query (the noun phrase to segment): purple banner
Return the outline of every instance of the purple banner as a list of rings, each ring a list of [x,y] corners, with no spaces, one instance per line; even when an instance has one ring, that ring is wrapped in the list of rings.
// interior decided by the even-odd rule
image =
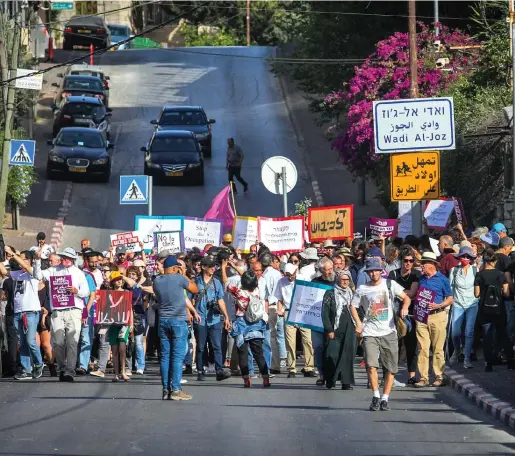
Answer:
[[[378,236],[382,234],[384,238],[389,238],[393,236],[396,230],[397,224],[397,220],[395,219],[377,218],[373,217],[369,217],[369,227],[371,235]]]
[[[467,221],[465,215],[461,198],[457,198],[453,197],[454,208],[456,216],[457,222],[463,225],[463,226],[467,224]]]
[[[53,309],[67,308],[75,306],[75,302],[73,294],[68,291],[66,288],[72,286],[72,277],[69,275],[65,275],[63,276],[50,276],[50,282],[51,304]]]
[[[424,287],[420,287],[417,293],[416,299],[416,303],[414,309],[414,314],[415,320],[422,323],[427,324],[429,313],[429,304],[433,303],[436,296],[436,292],[428,289]]]

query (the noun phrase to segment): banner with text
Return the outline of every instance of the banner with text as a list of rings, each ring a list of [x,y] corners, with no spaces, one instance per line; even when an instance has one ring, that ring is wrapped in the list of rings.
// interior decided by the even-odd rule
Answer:
[[[378,218],[374,217],[369,217],[369,224],[370,234],[374,236],[379,236],[381,235],[386,238],[390,238],[395,234],[397,226],[397,220],[395,219]]]
[[[110,235],[111,245],[116,248],[119,245],[124,245],[128,252],[140,252],[141,250],[139,243],[140,242],[139,237],[139,233],[135,231],[130,231],[132,232],[127,232],[115,234]]]
[[[234,218],[233,229],[233,246],[235,250],[240,249],[242,253],[250,253],[250,246],[255,244],[258,240],[258,219],[255,217],[244,217],[238,216]]]
[[[333,287],[323,284],[309,282],[296,279],[286,323],[290,325],[296,325],[320,332],[324,331],[322,320],[322,304],[324,295],[326,291],[332,289]]]
[[[155,247],[158,255],[162,250],[168,250],[172,256],[173,255],[184,251],[184,237],[182,231],[171,231],[167,232],[158,232],[154,233],[155,239]]]
[[[71,275],[65,275],[63,276],[51,276],[49,281],[50,283],[50,291],[51,303],[52,309],[57,309],[70,308],[75,306],[75,302],[74,295],[68,291],[68,287],[72,287],[72,279]]]
[[[340,206],[331,206],[325,207],[309,208],[308,215],[308,222],[309,238],[311,242],[320,242],[327,239],[338,240],[343,240],[353,236],[354,230],[353,221],[353,205],[344,205]]]
[[[304,216],[293,216],[295,217],[272,218],[258,217],[258,235],[259,241],[266,245],[272,253],[279,254],[302,251],[304,248]]]
[[[97,290],[96,295],[95,324],[110,325],[126,325],[129,321],[132,309],[132,291]]]
[[[447,226],[449,218],[452,213],[454,209],[454,201],[445,199],[441,199],[439,200],[433,200],[428,203],[425,209],[424,214],[424,218],[426,219],[427,225],[430,229],[439,230],[444,230]]]
[[[158,232],[179,231],[183,230],[184,217],[180,216],[136,216],[135,221],[135,229],[140,235],[140,239],[144,244],[144,250],[150,252],[154,246],[155,241],[154,238],[154,233]]]
[[[432,290],[428,289],[424,287],[420,287],[417,293],[416,298],[416,302],[415,306],[414,311],[415,320],[422,323],[427,324],[429,313],[429,304],[433,303],[436,296],[436,292]]]
[[[147,255],[146,260],[146,269],[147,273],[151,276],[156,275],[157,271],[157,256],[153,255]]]
[[[184,217],[184,247],[186,250],[190,250],[194,247],[198,248],[202,251],[207,244],[211,244],[215,246],[220,246],[222,239],[222,221],[218,220],[211,220],[200,218]]]

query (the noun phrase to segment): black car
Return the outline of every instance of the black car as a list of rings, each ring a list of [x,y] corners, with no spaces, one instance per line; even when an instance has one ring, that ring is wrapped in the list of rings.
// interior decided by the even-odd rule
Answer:
[[[51,85],[60,89],[57,93],[54,103],[57,105],[59,100],[72,96],[88,96],[98,98],[107,108],[108,104],[107,90],[99,77],[83,75],[69,75],[64,78],[62,86],[58,83],[53,83]]]
[[[106,49],[111,43],[111,33],[103,17],[99,16],[74,16],[65,24],[63,36],[63,50],[72,50],[75,45],[89,47],[92,43],[96,49]]]
[[[141,151],[145,152],[144,169],[144,174],[153,176],[158,180],[176,179],[192,183],[196,185],[204,185],[204,166],[202,154],[199,144],[192,132],[188,131],[174,130],[176,131],[156,131],[152,136],[147,147],[142,147]]]
[[[208,119],[202,106],[164,106],[161,110],[157,119],[151,121],[150,123],[156,126],[156,131],[169,130],[183,130],[190,131],[194,133],[201,146],[205,156],[211,156],[212,152],[212,138],[211,125],[217,122],[213,119]]]
[[[78,96],[72,96],[61,100],[59,105],[52,105],[54,112],[53,135],[54,139],[63,127],[77,126],[97,129],[105,135],[106,139],[110,139],[110,123],[111,109],[104,106],[102,102],[98,98]]]
[[[109,182],[111,171],[111,160],[108,150],[112,149],[114,145],[108,142],[99,130],[82,127],[66,127],[61,129],[59,133],[55,139],[47,142],[53,147],[48,154],[47,169],[47,173],[48,179],[54,179],[60,176],[65,177],[87,177],[98,178],[104,182]]]

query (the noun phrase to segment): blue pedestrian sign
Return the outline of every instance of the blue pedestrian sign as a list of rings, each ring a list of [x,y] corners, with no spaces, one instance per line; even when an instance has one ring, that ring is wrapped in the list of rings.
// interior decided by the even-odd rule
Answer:
[[[10,144],[9,165],[22,166],[34,166],[35,148],[35,141],[29,140],[11,140]]]
[[[128,176],[120,176],[120,204],[148,204],[148,176],[142,175],[132,175]]]

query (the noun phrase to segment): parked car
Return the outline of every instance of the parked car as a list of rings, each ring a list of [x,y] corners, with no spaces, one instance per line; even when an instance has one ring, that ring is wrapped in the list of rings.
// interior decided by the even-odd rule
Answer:
[[[117,24],[108,24],[108,27],[111,33],[111,43],[115,44],[119,42],[124,41],[134,36],[129,26],[125,25]],[[132,43],[130,40],[129,42],[121,44],[112,49],[115,50],[123,50],[132,48]]]
[[[95,97],[101,100],[107,108],[108,106],[108,91],[102,82],[98,77],[82,75],[69,75],[64,77],[62,85],[58,83],[54,83],[51,85],[59,89],[53,102],[57,105],[59,100],[72,96],[88,96]]]
[[[70,65],[65,73],[58,73],[56,77],[63,78],[68,75],[84,75],[98,77],[102,82],[106,90],[110,89],[109,88],[109,82],[110,78],[100,66],[89,65],[85,63]]]
[[[204,166],[202,154],[200,146],[194,134],[189,131],[174,130],[172,131],[156,131],[152,136],[147,146],[140,149],[145,152],[144,167],[144,174],[154,176],[157,181],[176,180],[192,183],[196,185],[204,185]]]
[[[97,178],[104,182],[109,182],[111,173],[111,159],[109,151],[114,145],[105,139],[105,137],[99,130],[82,127],[66,127],[61,129],[56,138],[46,142],[53,147],[48,154],[47,166],[46,170],[48,179],[54,179],[60,177],[73,178],[71,177]]]
[[[194,133],[201,146],[205,156],[212,156],[212,136],[211,125],[217,122],[213,119],[208,119],[202,106],[164,106],[156,119],[149,122],[154,125],[157,131],[168,130],[186,130]]]
[[[110,135],[111,125],[110,126],[111,109],[105,107],[100,99],[94,97],[76,96],[72,96],[65,98],[61,98],[59,105],[52,105],[54,112],[53,137],[56,137],[60,130],[64,127],[77,126],[97,129],[105,135],[106,139],[110,139]]]
[[[74,46],[90,46],[92,43],[96,49],[106,49],[111,43],[111,34],[103,16],[74,16],[65,24],[63,36],[63,50],[72,50]]]

